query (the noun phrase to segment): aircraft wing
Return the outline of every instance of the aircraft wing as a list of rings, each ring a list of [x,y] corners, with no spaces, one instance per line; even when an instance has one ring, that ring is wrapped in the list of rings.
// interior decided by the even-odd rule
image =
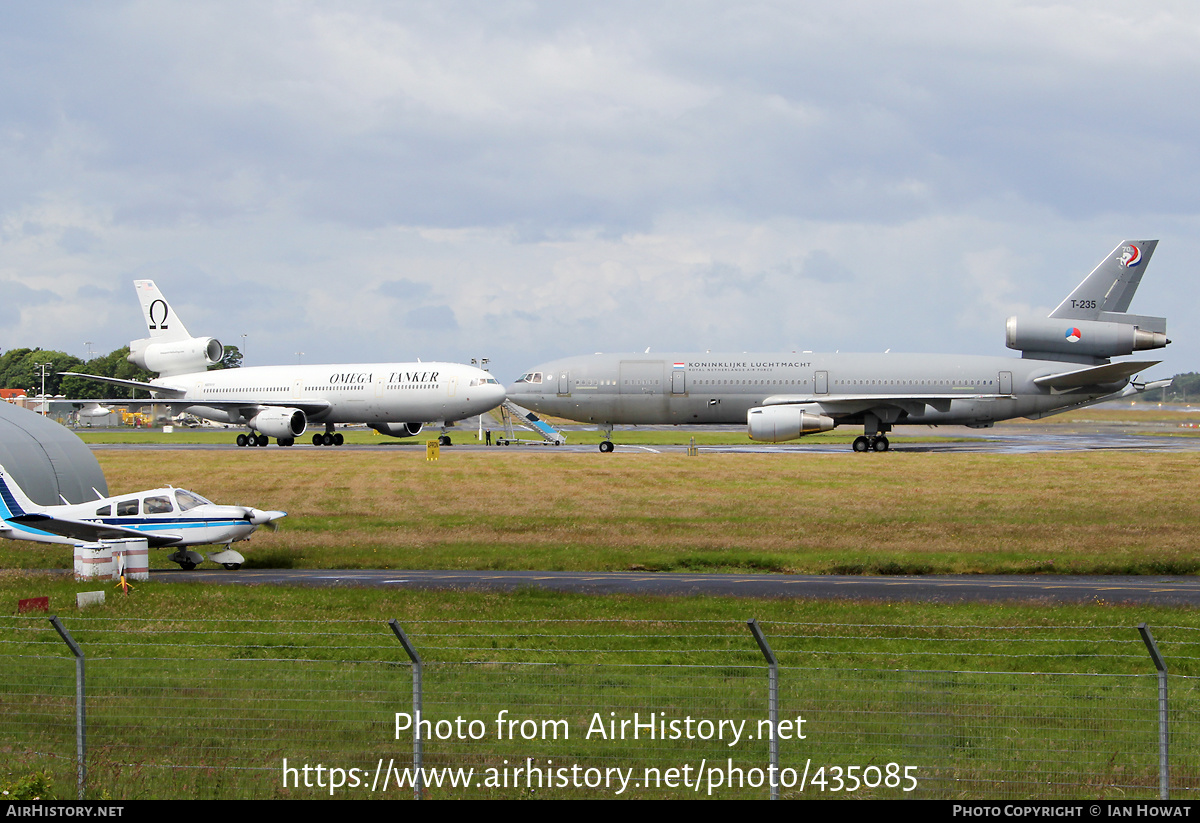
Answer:
[[[186,390],[166,387],[140,381],[120,379],[80,373],[66,372],[60,372],[61,376],[77,376],[101,382],[133,389],[138,389],[153,392],[166,398],[178,398],[186,395]],[[93,402],[105,402],[103,401],[89,401]]]
[[[330,410],[332,404],[325,400],[241,398],[203,399],[185,399],[188,390],[165,387],[150,383],[71,372],[61,372],[65,376],[78,376],[115,385],[152,392],[157,397],[149,398],[111,398],[91,399],[69,402],[84,402],[94,404],[118,405],[127,408],[153,405],[170,407],[174,413],[193,407],[204,407],[218,409],[236,409],[248,420],[264,407],[288,408],[302,410],[309,418],[317,418]]]
[[[990,393],[963,392],[958,394],[926,394],[911,396],[895,394],[784,395],[777,395],[766,398],[762,406],[781,405],[800,405],[813,406],[815,411],[834,418],[852,415],[883,407],[899,409],[913,415],[920,415],[926,406],[932,406],[936,411],[946,412],[950,410],[951,402],[955,400],[994,400],[1012,396]]]
[[[49,533],[85,542],[129,538],[146,538],[151,546],[164,546],[176,543],[183,539],[183,535],[158,532],[150,533],[93,521],[75,520],[55,517],[47,514],[35,513],[15,516],[7,519],[12,522],[30,526]]]

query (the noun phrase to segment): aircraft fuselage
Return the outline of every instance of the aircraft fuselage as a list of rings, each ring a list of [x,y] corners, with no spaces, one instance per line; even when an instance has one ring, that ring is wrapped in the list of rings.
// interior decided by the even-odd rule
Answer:
[[[259,406],[304,408],[311,423],[380,423],[406,421],[458,420],[486,412],[504,401],[504,389],[489,373],[468,365],[439,362],[386,363],[249,367],[178,375],[153,379],[153,385],[187,392],[185,396],[163,398],[176,406],[188,405],[186,410],[204,418],[232,423],[246,423]],[[244,410],[237,405],[239,400],[246,400]]]
[[[839,425],[862,422],[864,412],[888,405],[886,397],[895,396],[894,424],[949,424],[983,426],[1015,417],[1036,417],[1119,392],[1129,379],[1063,392],[1037,386],[1033,380],[1074,368],[1071,363],[1005,357],[922,354],[857,354],[794,352],[765,354],[599,354],[560,359],[535,368],[509,387],[510,400],[541,413],[596,424],[745,424],[750,409],[782,403],[805,405],[836,401],[838,411],[831,413]],[[854,411],[856,397],[862,397],[862,410]]]

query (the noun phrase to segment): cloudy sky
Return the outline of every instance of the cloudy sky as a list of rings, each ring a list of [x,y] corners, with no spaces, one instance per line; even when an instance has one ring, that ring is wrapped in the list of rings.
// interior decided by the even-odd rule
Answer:
[[[1200,369],[1195,267],[1200,244],[1200,7],[1193,3],[1075,2],[507,2],[113,2],[0,5],[0,345],[107,352],[145,334],[131,280],[154,278],[191,331],[245,347],[249,364],[342,362],[488,357],[504,383],[539,361],[595,350],[914,351],[1004,354],[1004,319],[1012,313],[1048,313],[1120,240],[1161,239],[1132,311],[1167,315],[1173,344],[1151,377]]]

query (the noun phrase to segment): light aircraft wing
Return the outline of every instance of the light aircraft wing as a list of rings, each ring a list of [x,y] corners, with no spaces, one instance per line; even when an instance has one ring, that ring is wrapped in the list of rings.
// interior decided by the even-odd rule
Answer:
[[[18,515],[8,519],[13,522],[34,527],[40,530],[61,536],[86,542],[128,538],[146,538],[151,546],[164,546],[176,543],[183,539],[183,535],[160,532],[148,532],[91,521],[66,519],[40,513]]]
[[[1111,363],[1044,376],[1037,378],[1033,381],[1036,385],[1058,391],[1063,391],[1093,385],[1100,385],[1119,382],[1128,378],[1137,373],[1156,365],[1162,361],[1125,362]]]

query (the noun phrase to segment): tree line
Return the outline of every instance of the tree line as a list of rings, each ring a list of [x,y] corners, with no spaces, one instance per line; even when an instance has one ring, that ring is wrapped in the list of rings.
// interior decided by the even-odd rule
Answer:
[[[23,348],[11,349],[0,355],[0,388],[24,389],[30,396],[42,394],[43,370],[41,366],[45,363],[45,391],[47,395],[84,399],[127,399],[131,397],[131,390],[121,386],[96,382],[81,377],[63,376],[59,372],[76,372],[120,379],[146,382],[157,376],[127,361],[129,347],[123,347],[107,354],[95,357],[87,361],[60,351]],[[241,365],[242,355],[237,346],[225,346],[222,361],[209,369],[237,368]]]

